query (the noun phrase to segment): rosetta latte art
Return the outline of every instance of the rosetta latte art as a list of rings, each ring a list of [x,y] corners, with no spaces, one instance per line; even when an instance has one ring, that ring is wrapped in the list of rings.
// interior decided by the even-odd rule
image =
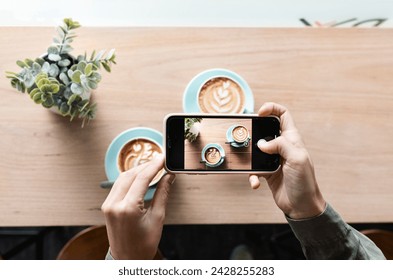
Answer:
[[[246,128],[242,126],[238,126],[234,128],[232,132],[232,135],[235,141],[239,142],[243,142],[247,140],[248,136],[248,132]]]
[[[230,79],[222,77],[214,78],[210,80],[204,84],[200,91],[198,100],[201,110],[202,111],[208,113],[242,113],[244,105],[245,99],[244,94],[242,90],[239,85]]]

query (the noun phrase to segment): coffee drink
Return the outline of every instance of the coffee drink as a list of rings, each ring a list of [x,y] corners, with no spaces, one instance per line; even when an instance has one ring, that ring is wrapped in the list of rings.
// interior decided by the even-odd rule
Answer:
[[[118,157],[118,166],[120,171],[123,172],[130,169],[152,160],[155,156],[162,153],[162,148],[154,142],[148,139],[144,138],[136,138],[138,139],[133,139],[124,145],[120,151]],[[155,177],[152,181],[153,186],[162,176],[164,172],[163,168]]]
[[[214,165],[218,163],[221,159],[221,155],[219,150],[217,148],[213,147],[212,147],[208,149],[207,149],[205,153],[205,158],[208,163],[212,165]]]
[[[198,103],[201,111],[205,113],[243,113],[245,105],[245,95],[241,87],[234,81],[228,78],[224,77],[217,77],[209,80],[203,84],[199,92],[198,97]]]
[[[232,136],[235,141],[239,143],[242,143],[248,140],[249,136],[249,134],[247,128],[243,126],[239,125],[235,127],[234,127],[232,131]]]

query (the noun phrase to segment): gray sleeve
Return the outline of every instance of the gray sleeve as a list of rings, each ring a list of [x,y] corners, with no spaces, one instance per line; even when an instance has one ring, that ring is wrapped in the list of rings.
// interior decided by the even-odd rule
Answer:
[[[300,242],[304,253],[307,259],[367,259],[385,259],[384,255],[376,245],[368,238],[344,222],[338,213],[328,204],[324,212],[318,216],[313,218],[302,220],[294,220],[288,217],[287,220],[295,235]]]

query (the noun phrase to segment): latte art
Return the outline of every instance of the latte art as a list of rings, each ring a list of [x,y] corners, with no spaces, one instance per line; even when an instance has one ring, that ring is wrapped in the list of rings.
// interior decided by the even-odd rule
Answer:
[[[235,141],[240,143],[246,141],[249,135],[248,134],[248,130],[243,126],[236,126],[232,131],[232,136]]]
[[[221,158],[221,157],[220,153],[218,149],[213,147],[214,148],[209,148],[205,153],[205,157],[207,161],[211,164],[215,164],[219,162]]]
[[[231,79],[223,77],[219,77],[217,78],[213,78],[206,82],[202,87],[199,93],[198,101],[202,112],[209,113],[242,113],[244,109],[245,99],[244,93],[239,85]]]
[[[161,149],[158,145],[151,141],[147,139],[135,139],[126,144],[122,149],[119,154],[118,163],[120,171],[125,171],[152,160],[156,155],[162,153]]]

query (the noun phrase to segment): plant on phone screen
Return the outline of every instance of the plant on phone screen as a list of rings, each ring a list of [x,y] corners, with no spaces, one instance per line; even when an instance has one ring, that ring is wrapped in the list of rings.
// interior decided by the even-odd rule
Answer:
[[[203,119],[201,118],[185,118],[185,123],[184,138],[191,142],[195,141],[199,135],[200,129],[200,124]]]

